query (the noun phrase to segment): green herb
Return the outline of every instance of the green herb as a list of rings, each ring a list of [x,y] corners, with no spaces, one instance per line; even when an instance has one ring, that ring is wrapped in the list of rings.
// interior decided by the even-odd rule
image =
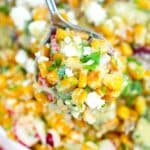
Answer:
[[[127,144],[122,143],[121,146],[121,150],[129,150],[129,148]]]
[[[17,89],[17,85],[14,84],[10,84],[8,88],[10,90],[16,90]]]
[[[66,67],[67,66],[63,65],[59,67],[61,68],[58,69],[58,74],[60,79],[62,79],[65,75],[65,71]]]
[[[27,36],[29,33],[29,27],[28,29],[30,22],[31,24],[31,20],[27,21],[26,20],[24,28],[24,32]]]
[[[7,15],[8,15],[10,11],[10,7],[7,1],[6,2],[5,0],[4,5],[0,6],[0,12],[2,12]]]
[[[132,105],[132,103],[135,97],[141,94],[142,92],[142,85],[140,81],[134,81],[130,80],[126,86],[124,88],[121,94],[122,97],[126,98],[128,105]]]
[[[88,61],[92,61],[94,62],[90,65],[85,64],[84,67],[86,69],[91,70],[95,69],[98,64],[99,64],[100,54],[99,52],[95,52],[89,55],[84,56],[79,60],[83,63],[87,63]]]
[[[5,73],[9,70],[9,66],[2,66],[1,65],[0,70],[1,73]]]
[[[61,62],[61,59],[57,59],[57,61],[56,59],[50,67],[48,67],[48,71],[52,71],[56,69],[56,68],[60,66]]]
[[[57,6],[62,9],[66,9],[67,7],[67,5],[63,3],[61,3]]]
[[[58,95],[59,98],[63,100],[67,100],[71,99],[71,93],[69,93],[59,92]]]
[[[141,62],[136,59],[137,58],[132,57],[128,57],[128,60],[127,58],[128,62],[133,62],[137,64],[137,65],[141,65]]]
[[[143,116],[146,120],[150,122],[150,108],[149,106],[146,110],[145,114]]]
[[[17,72],[20,71],[24,73],[26,73],[26,71],[22,66],[18,65],[17,64],[16,69]]]
[[[102,91],[105,95],[107,91],[107,87],[103,86],[102,89]]]
[[[91,91],[91,88],[88,86],[86,86],[85,89],[88,93],[89,92]]]

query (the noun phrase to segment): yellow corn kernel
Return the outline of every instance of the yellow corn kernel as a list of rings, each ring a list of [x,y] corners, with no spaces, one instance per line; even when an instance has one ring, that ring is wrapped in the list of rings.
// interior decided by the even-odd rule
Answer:
[[[14,87],[6,89],[5,88],[4,94],[5,94],[9,97],[16,98],[20,97],[22,94],[22,86],[18,86],[16,87],[12,88]]]
[[[21,95],[28,99],[29,97],[29,99],[33,97],[33,86],[32,85],[28,85],[26,86],[22,86],[21,90],[22,92],[22,94]]]
[[[77,78],[75,77],[67,77],[69,78],[64,78],[66,79],[61,80],[57,87],[57,90],[61,92],[62,91],[66,91],[66,92],[71,90],[75,88],[77,86],[78,82]]]
[[[125,56],[120,56],[120,63],[121,61],[120,69],[122,72],[126,72],[127,68],[127,60]]]
[[[54,71],[49,72],[46,77],[47,80],[49,84],[53,85],[57,83],[59,79],[59,78],[58,74],[56,70],[52,70]]]
[[[71,7],[76,8],[79,6],[79,0],[68,0],[68,4],[69,3]]]
[[[64,58],[64,55],[61,53],[58,52],[54,54],[53,57],[54,60],[62,60],[63,62]]]
[[[69,67],[73,69],[71,70],[82,70],[80,69],[84,67],[82,65],[79,58],[75,57],[70,57],[66,59],[65,58],[64,63]]]
[[[48,99],[46,95],[44,95],[46,94],[41,92],[37,92],[35,93],[34,94],[34,95],[37,101],[41,102],[45,103],[43,102],[48,102]]]
[[[49,13],[47,8],[45,7],[36,7],[33,12],[33,19],[36,20],[47,20],[48,19],[48,15]]]
[[[106,94],[107,88],[105,86],[104,88],[100,87],[102,88],[97,88],[96,90],[97,94],[101,95],[99,96],[104,96]]]
[[[117,114],[120,118],[124,120],[129,118],[130,116],[130,109],[128,107],[124,106],[119,106],[117,110]]]
[[[67,13],[65,11],[61,11],[60,13],[63,18],[68,21],[69,19]]]
[[[73,93],[72,96],[73,102],[79,106],[81,106],[83,104],[87,97],[87,93],[84,89],[78,88],[76,88]]]
[[[59,40],[64,40],[64,39],[67,35],[67,31],[64,30],[59,28],[58,30],[57,28],[56,35],[56,39]]]
[[[1,90],[5,88],[6,88],[7,84],[7,80],[5,76],[4,75],[0,75],[0,88]]]
[[[107,90],[105,97],[106,100],[111,102],[113,100],[119,96],[120,95],[120,91],[115,91],[117,90],[113,91],[108,89]]]
[[[82,146],[81,150],[98,150],[98,147],[96,146],[97,145],[91,142],[87,142],[83,144],[82,145]]]
[[[145,41],[146,29],[144,25],[136,25],[134,29],[134,37],[135,43],[142,45],[144,45]]]
[[[131,110],[130,108],[130,117],[131,117],[133,121],[137,121],[137,120],[139,116],[139,115],[135,110]]]
[[[122,53],[124,56],[131,56],[133,53],[133,51],[131,47],[128,43],[122,42],[119,47],[119,49]]]
[[[25,102],[25,107],[26,111],[34,114],[37,115],[41,114],[42,110],[42,103],[37,101],[31,100]]]
[[[103,44],[104,40],[94,39],[91,41],[91,47],[94,49],[99,49],[102,44]]]
[[[88,34],[84,32],[80,32],[76,31],[77,32],[73,32],[72,36],[78,36],[82,38],[80,39],[86,40],[90,37],[89,36]]]
[[[100,72],[96,71],[92,71],[88,74],[87,79],[87,85],[92,88],[95,89],[99,88],[101,85],[101,81],[102,83],[101,79]]]
[[[118,64],[116,59],[114,58],[112,58],[110,62],[111,64],[111,68],[112,66],[113,70],[117,70],[118,68]]]
[[[117,36],[113,35],[112,36],[108,36],[107,39],[114,47],[119,41],[119,38]]]
[[[80,71],[79,77],[78,86],[79,88],[83,88],[86,87],[87,83],[87,72],[83,71]]]
[[[8,130],[10,131],[7,131],[7,136],[11,139],[16,140],[16,137],[13,131],[12,130]]]
[[[35,150],[53,150],[53,148],[46,146],[48,145],[37,144],[32,148]]]
[[[3,117],[3,121],[2,126],[7,129],[11,127],[12,125],[12,118],[8,115],[4,115]]]
[[[139,6],[142,8],[149,10],[150,10],[150,1],[148,0],[139,0],[137,1]]]
[[[68,136],[68,138],[72,140],[74,142],[79,143],[83,141],[83,135],[79,132],[75,131],[71,131]]]
[[[143,79],[145,74],[145,70],[143,66],[135,64],[136,63],[129,63],[128,65],[128,69],[129,73],[132,77],[133,78],[136,80],[138,80]]]
[[[102,26],[97,26],[96,29],[96,31],[101,33],[101,31],[104,35],[109,37],[113,35],[113,33],[112,29],[108,28],[108,26],[104,25],[100,25]]]
[[[48,58],[50,54],[50,50],[49,47],[44,45],[43,47],[42,45],[41,51],[41,55],[43,56],[47,56]]]
[[[146,101],[144,97],[140,96],[136,98],[135,101],[134,105],[136,110],[140,116],[141,115],[144,114],[146,110]]]
[[[0,25],[13,25],[13,22],[10,16],[7,16],[1,12],[0,13]]]
[[[46,77],[46,76],[48,73],[48,67],[50,66],[51,62],[47,61],[42,61],[44,62],[40,62],[39,65],[39,69],[42,77]]]
[[[131,147],[132,147],[132,143],[128,136],[124,134],[122,134],[120,138],[120,139],[122,143],[127,145]]]
[[[107,86],[109,89],[114,90],[120,90],[122,86],[123,82],[123,76],[120,74],[116,72],[117,73],[109,74],[105,75],[103,82],[105,86]]]
[[[63,114],[58,113],[60,114],[52,112],[54,114],[49,114],[45,116],[46,118],[46,120],[49,126],[51,126],[53,128],[57,125],[58,121],[62,120],[64,116],[63,115]]]
[[[64,135],[68,135],[69,131],[70,133],[71,127],[68,123],[69,122],[65,122],[64,120],[60,120],[57,122],[56,123],[54,127],[60,134]]]

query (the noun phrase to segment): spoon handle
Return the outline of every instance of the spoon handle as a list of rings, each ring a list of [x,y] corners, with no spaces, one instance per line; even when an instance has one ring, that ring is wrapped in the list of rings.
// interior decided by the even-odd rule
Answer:
[[[47,5],[51,13],[51,15],[52,19],[53,19],[55,15],[58,15],[58,11],[54,0],[46,0]]]

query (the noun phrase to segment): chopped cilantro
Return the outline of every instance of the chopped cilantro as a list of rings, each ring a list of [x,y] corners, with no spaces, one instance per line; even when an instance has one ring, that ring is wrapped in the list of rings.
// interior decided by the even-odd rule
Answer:
[[[7,1],[5,1],[3,5],[0,6],[0,12],[2,12],[7,15],[8,15],[10,11],[10,7]]]
[[[79,60],[83,63],[87,63],[89,61],[93,61],[93,63],[89,65],[85,64],[84,67],[84,68],[88,70],[92,70],[95,69],[98,64],[99,64],[100,54],[99,52],[93,52],[93,53],[89,55],[84,56]]]
[[[71,93],[69,93],[59,92],[58,95],[59,98],[63,100],[67,100],[71,99]]]
[[[122,143],[121,146],[121,150],[129,150],[129,148],[127,144]]]
[[[102,89],[102,91],[105,95],[107,91],[107,87],[103,86]]]
[[[29,21],[27,21],[25,22],[24,31],[26,34],[27,36],[29,33],[29,27],[28,29],[30,22],[31,24],[31,20]]]
[[[142,85],[140,81],[134,81],[130,80],[126,86],[124,88],[121,94],[122,97],[126,98],[128,105],[132,105],[132,103],[135,97],[141,94],[142,92]]]
[[[59,67],[61,68],[58,69],[58,74],[60,79],[62,79],[65,75],[65,71],[66,67],[67,66],[63,65]]]
[[[56,68],[60,66],[61,62],[61,59],[56,59],[50,67],[48,67],[48,71],[52,71],[56,69]]]
[[[1,73],[5,73],[9,70],[9,66],[2,66],[1,65],[0,70]]]
[[[136,59],[137,58],[132,57],[128,57],[128,60],[127,58],[128,62],[133,62],[137,64],[137,65],[141,65],[141,62]]]
[[[8,88],[10,90],[16,90],[17,89],[17,85],[14,84],[10,84]]]
[[[89,92],[91,91],[91,88],[88,86],[86,86],[85,89],[88,93]]]

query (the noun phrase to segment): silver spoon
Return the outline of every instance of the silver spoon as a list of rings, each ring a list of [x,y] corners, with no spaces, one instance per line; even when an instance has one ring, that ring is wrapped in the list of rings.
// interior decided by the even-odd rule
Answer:
[[[52,25],[58,27],[65,28],[69,28],[73,30],[77,30],[83,32],[85,32],[92,36],[96,38],[103,39],[105,38],[101,35],[97,33],[90,29],[76,25],[73,24],[65,20],[60,14],[58,10],[54,0],[46,0],[47,5],[49,9],[51,15]],[[49,38],[48,36],[45,41],[45,44],[47,40],[48,42],[48,38]]]

